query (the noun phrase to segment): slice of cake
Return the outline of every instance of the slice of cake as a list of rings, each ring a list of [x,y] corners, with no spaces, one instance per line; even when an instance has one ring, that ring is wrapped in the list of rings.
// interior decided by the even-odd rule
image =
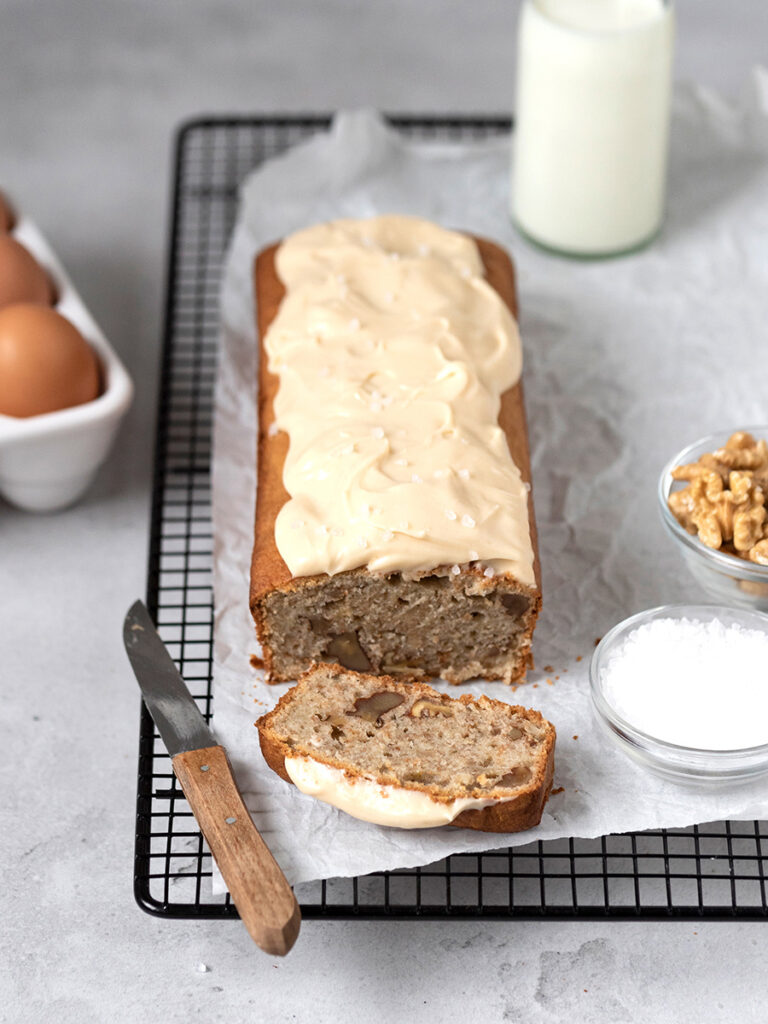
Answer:
[[[304,792],[363,820],[403,828],[423,828],[448,824],[491,832],[518,832],[538,825],[553,782],[555,728],[536,711],[490,699],[466,695],[453,699],[423,683],[401,683],[391,677],[356,673],[334,665],[319,665],[304,674],[271,711],[257,721],[262,752],[271,769]]]

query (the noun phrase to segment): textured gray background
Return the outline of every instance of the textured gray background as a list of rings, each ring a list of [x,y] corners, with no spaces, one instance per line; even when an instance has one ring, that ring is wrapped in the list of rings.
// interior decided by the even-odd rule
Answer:
[[[144,591],[151,453],[168,206],[170,135],[179,119],[203,112],[288,112],[368,105],[390,110],[505,112],[512,106],[516,3],[500,0],[273,1],[151,0],[1,0],[0,5],[0,183],[43,228],[134,378],[139,393],[118,445],[88,497],[69,512],[36,518],[0,503],[0,713],[3,743],[0,854],[4,900],[0,933],[0,1021],[205,1021],[462,1021],[472,1012],[490,1021],[760,1021],[766,1017],[765,926],[757,924],[505,923],[307,923],[291,957],[277,962],[257,953],[238,923],[161,922],[145,916],[132,904],[131,879],[138,698],[119,642],[124,609]],[[768,8],[762,0],[679,0],[677,78],[694,78],[733,96],[742,91],[749,66],[767,56]]]

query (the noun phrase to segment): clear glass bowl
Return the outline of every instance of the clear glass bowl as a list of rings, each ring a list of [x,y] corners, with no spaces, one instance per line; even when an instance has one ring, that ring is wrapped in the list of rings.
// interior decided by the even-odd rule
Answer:
[[[681,553],[690,572],[707,592],[719,602],[768,612],[768,568],[706,546],[694,535],[687,532],[668,507],[667,500],[671,492],[686,486],[686,482],[672,480],[672,471],[675,467],[698,460],[700,456],[723,446],[733,430],[708,436],[683,449],[665,467],[659,480],[658,497],[662,520]],[[757,439],[768,438],[768,425],[733,428],[747,430]]]
[[[678,745],[651,735],[637,728],[624,718],[610,703],[604,688],[605,664],[608,657],[624,640],[632,630],[645,623],[662,618],[693,618],[703,621],[718,620],[726,625],[739,624],[747,628],[768,632],[768,616],[752,611],[712,605],[667,605],[645,611],[624,620],[607,633],[594,651],[590,666],[590,680],[593,709],[599,724],[621,750],[644,767],[669,780],[695,786],[720,786],[749,781],[768,772],[768,743],[734,750],[710,750]]]

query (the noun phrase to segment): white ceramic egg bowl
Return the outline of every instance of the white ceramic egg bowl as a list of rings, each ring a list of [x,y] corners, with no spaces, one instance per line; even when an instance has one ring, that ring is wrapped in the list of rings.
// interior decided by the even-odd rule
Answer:
[[[102,392],[95,400],[59,411],[22,418],[0,415],[0,495],[25,510],[44,512],[62,508],[75,502],[88,487],[108,453],[121,420],[133,400],[133,387],[130,377],[76,291],[61,264],[37,226],[26,217],[20,217],[11,234],[30,251],[51,277],[57,298],[55,309],[77,328],[96,353],[100,364]]]

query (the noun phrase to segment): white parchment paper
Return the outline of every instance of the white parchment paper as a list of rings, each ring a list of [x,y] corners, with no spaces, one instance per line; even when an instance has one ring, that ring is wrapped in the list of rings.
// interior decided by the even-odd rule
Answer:
[[[647,250],[631,257],[597,262],[569,261],[540,253],[515,234],[507,212],[510,140],[447,144],[407,143],[371,112],[341,113],[331,129],[264,165],[243,183],[239,217],[225,265],[222,300],[223,334],[216,401],[213,494],[215,568],[214,729],[232,759],[248,808],[291,882],[430,863],[451,853],[479,851],[555,837],[593,837],[616,832],[768,815],[767,782],[707,794],[664,783],[629,761],[602,737],[591,716],[587,671],[595,640],[626,615],[663,603],[706,600],[662,530],[655,505],[657,476],[666,460],[685,444],[709,432],[768,420],[768,129],[768,77],[755,71],[748,101],[736,108],[696,88],[679,89],[675,99],[668,214],[662,236]],[[535,499],[543,570],[543,609],[533,645],[537,668],[515,693],[501,684],[470,685],[469,690],[539,708],[558,728],[555,789],[538,829],[510,837],[452,829],[405,831],[366,825],[302,794],[269,771],[261,757],[254,722],[287,688],[267,685],[248,657],[259,652],[247,604],[255,488],[255,338],[251,272],[255,252],[271,241],[322,219],[409,212],[490,237],[510,249],[517,266]]]

